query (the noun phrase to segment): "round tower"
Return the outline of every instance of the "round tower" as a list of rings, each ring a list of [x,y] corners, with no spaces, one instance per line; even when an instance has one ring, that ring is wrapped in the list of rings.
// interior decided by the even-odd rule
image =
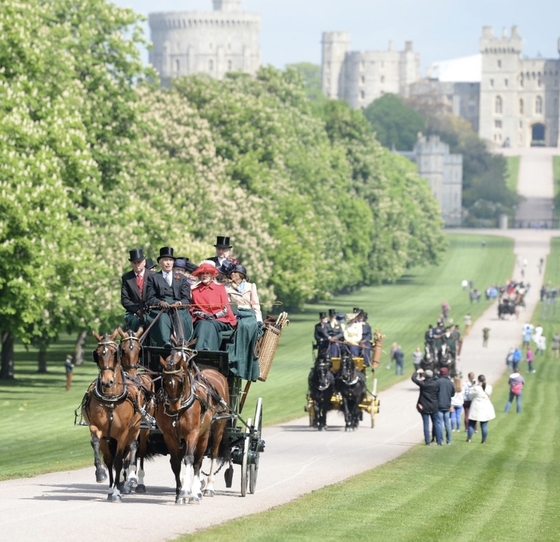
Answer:
[[[350,32],[324,32],[322,36],[322,89],[330,99],[344,98],[344,62],[350,47]]]

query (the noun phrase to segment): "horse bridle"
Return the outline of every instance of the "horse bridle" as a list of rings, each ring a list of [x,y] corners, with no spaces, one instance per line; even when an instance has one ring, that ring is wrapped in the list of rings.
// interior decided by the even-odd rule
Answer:
[[[129,336],[122,338],[118,350],[119,356],[122,362],[123,352],[124,348],[123,347],[123,342],[129,342],[128,350],[130,351],[134,350],[134,340],[141,346],[140,339],[134,335],[129,331]],[[139,366],[138,363],[134,365],[123,365],[123,369],[127,370],[134,369],[138,369]]]
[[[115,341],[109,340],[105,340],[97,343],[97,347],[96,352],[98,355],[97,350],[101,346],[103,346],[103,350],[101,353],[102,355],[106,355],[108,350],[107,346],[116,346],[115,350],[114,355],[118,362],[118,345]],[[113,367],[106,365],[102,367],[99,367],[100,373],[105,371],[109,371],[115,372],[118,364],[117,362]]]

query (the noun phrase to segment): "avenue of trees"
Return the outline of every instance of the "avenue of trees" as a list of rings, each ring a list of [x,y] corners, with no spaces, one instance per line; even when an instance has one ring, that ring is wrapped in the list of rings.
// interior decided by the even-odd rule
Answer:
[[[75,333],[78,346],[92,330],[109,331],[121,323],[120,276],[127,267],[128,250],[139,245],[153,258],[165,244],[196,262],[212,255],[216,235],[231,235],[235,256],[245,265],[267,304],[277,300],[294,309],[313,299],[325,299],[337,292],[399,278],[409,266],[437,263],[445,247],[438,205],[410,162],[385,150],[375,138],[366,117],[338,101],[311,102],[299,71],[262,68],[255,78],[236,73],[219,82],[199,76],[177,80],[171,90],[160,89],[156,75],[142,65],[137,47],[143,40],[139,15],[101,0],[5,0],[0,5],[0,332],[2,339],[1,379],[13,378],[13,340],[39,347],[39,371],[46,371],[45,352],[61,333]]]

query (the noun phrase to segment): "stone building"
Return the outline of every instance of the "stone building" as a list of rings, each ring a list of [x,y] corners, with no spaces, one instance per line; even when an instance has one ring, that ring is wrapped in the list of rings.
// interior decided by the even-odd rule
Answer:
[[[346,32],[324,32],[322,38],[322,88],[329,98],[345,100],[354,108],[363,108],[384,94],[389,93],[408,96],[409,85],[420,78],[420,55],[414,52],[412,42],[406,42],[404,51],[393,51],[390,44],[387,51],[368,51],[364,52],[350,51],[350,34]]]
[[[535,59],[522,59],[522,40],[517,26],[513,26],[510,35],[504,30],[502,36],[494,36],[492,27],[484,27],[480,43],[480,51],[482,55],[482,68],[480,90],[479,136],[500,146],[527,147],[534,145],[557,147],[559,143],[559,109],[560,87],[559,82],[560,60],[539,58]]]
[[[450,154],[448,145],[441,141],[437,134],[427,137],[420,134],[412,152],[397,152],[413,161],[417,164],[419,175],[426,180],[434,196],[439,203],[443,219],[446,226],[461,226],[462,208],[463,158],[461,154]]]
[[[158,72],[164,85],[168,85],[171,78],[198,73],[204,73],[212,77],[220,79],[229,71],[237,71],[254,74],[260,66],[260,44],[259,40],[261,21],[260,15],[241,11],[241,0],[213,0],[214,11],[197,11],[150,13],[149,22],[153,47],[149,54],[149,61]]]

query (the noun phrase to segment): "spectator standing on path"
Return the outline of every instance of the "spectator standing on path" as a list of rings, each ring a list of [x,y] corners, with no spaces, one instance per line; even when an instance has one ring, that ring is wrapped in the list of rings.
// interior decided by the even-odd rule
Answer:
[[[417,406],[417,410],[421,414],[423,421],[423,430],[426,445],[431,445],[431,440],[430,421],[431,419],[434,430],[437,444],[442,446],[443,442],[442,429],[440,423],[438,413],[438,384],[433,378],[433,372],[429,370],[424,371],[420,369],[414,372],[411,378],[414,383],[419,386],[420,390]]]
[[[472,318],[470,314],[471,313],[467,313],[464,318],[465,331],[464,334],[467,335],[469,334],[472,324]]]
[[[519,368],[519,364],[522,358],[522,352],[521,348],[517,347],[516,348],[513,355],[512,364],[512,371],[518,368]]]
[[[546,351],[546,337],[543,333],[543,335],[540,335],[536,350],[535,355],[539,354],[544,355]]]
[[[506,356],[506,363],[511,373],[513,366],[513,356],[515,351],[515,347],[511,347],[508,352]]]
[[[492,391],[492,386],[487,383],[484,375],[479,375],[476,385],[470,391],[471,405],[469,414],[468,435],[467,442],[471,443],[473,433],[475,432],[476,422],[480,422],[482,437],[482,445],[486,442],[488,434],[488,421],[495,419],[495,411],[490,398]]]
[[[445,428],[445,434],[446,442],[449,446],[451,443],[451,434],[450,411],[452,398],[455,394],[455,388],[448,376],[448,368],[443,366],[440,370],[440,378],[436,380],[438,387],[438,414],[440,426],[442,429],[442,440],[443,438],[443,428]]]
[[[393,353],[393,358],[395,362],[395,375],[404,375],[404,354],[400,345],[398,345]]]
[[[415,350],[412,354],[414,369],[416,372],[420,367],[420,365],[422,360],[423,354],[421,350],[420,346],[417,346]]]
[[[452,431],[460,432],[461,428],[461,414],[463,410],[464,398],[463,389],[460,376],[455,376],[453,382],[455,393],[452,398],[452,411],[450,411],[451,427]]]
[[[560,353],[560,333],[556,333],[553,337],[552,339],[551,350],[551,357],[554,358],[558,358]]]
[[[526,361],[528,364],[528,369],[530,373],[532,373],[536,372],[533,367],[533,362],[534,356],[533,352],[530,347],[527,349],[526,356]]]
[[[468,431],[469,416],[471,403],[470,394],[471,389],[475,386],[476,382],[474,373],[470,372],[464,386],[463,385],[464,393],[464,401],[463,405],[464,411],[464,419],[465,431]]]
[[[534,327],[531,323],[528,322],[524,324],[522,329],[523,333],[523,347],[526,348],[529,346],[533,331]]]
[[[508,383],[510,387],[509,398],[504,409],[504,413],[509,413],[514,397],[516,400],[516,404],[517,414],[521,413],[522,407],[521,401],[523,388],[525,384],[524,378],[520,374],[518,368],[510,374]]]
[[[65,362],[66,384],[66,391],[70,391],[72,381],[74,364],[72,362],[72,356],[67,354]]]
[[[543,333],[543,328],[541,324],[540,323],[534,328],[534,332],[532,338],[538,349],[539,342],[541,337]]]
[[[449,315],[450,308],[451,308],[447,301],[443,301],[441,306],[443,319],[444,322],[447,322]]]
[[[490,330],[490,328],[486,327],[484,328],[483,329],[483,347],[487,347],[488,346],[488,342]]]

